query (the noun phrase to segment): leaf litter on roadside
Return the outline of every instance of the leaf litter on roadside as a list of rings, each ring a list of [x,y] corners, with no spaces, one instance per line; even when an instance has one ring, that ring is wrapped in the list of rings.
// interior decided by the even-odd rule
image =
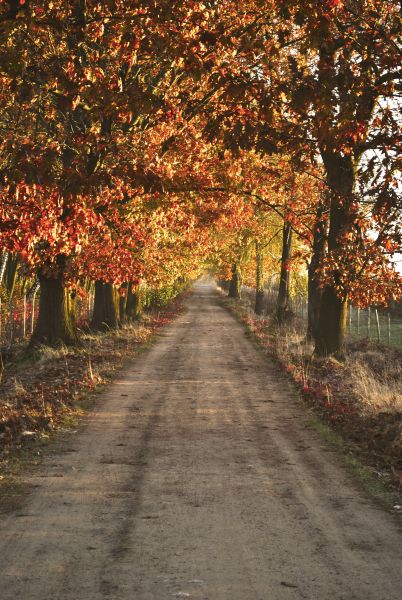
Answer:
[[[83,410],[82,404],[95,389],[111,380],[125,359],[133,356],[163,327],[170,323],[182,310],[180,299],[176,301],[158,313],[145,315],[142,321],[105,334],[83,336],[83,345],[78,348],[61,348],[57,351],[44,348],[33,358],[27,357],[23,348],[15,359],[4,368],[0,385],[0,471],[12,458],[15,451],[33,440],[48,437],[52,431],[69,425],[70,421],[80,415]]]

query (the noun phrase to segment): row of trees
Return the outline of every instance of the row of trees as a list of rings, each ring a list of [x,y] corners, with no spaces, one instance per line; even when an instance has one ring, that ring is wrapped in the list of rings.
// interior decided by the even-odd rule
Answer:
[[[96,305],[113,297],[112,285],[120,289],[123,298],[142,279],[157,287],[194,275],[210,263],[233,269],[232,286],[235,290],[244,240],[253,237],[257,260],[257,291],[260,298],[264,276],[263,261],[281,236],[279,320],[285,315],[289,268],[298,260],[309,262],[309,334],[315,338],[317,354],[342,353],[347,303],[384,303],[401,295],[401,279],[391,260],[401,246],[401,201],[398,184],[400,137],[399,111],[401,14],[397,0],[247,1],[162,2],[110,0],[100,3],[89,0],[10,0],[0,2],[0,244],[3,256],[16,257],[41,284],[40,314],[32,343],[70,343],[75,338],[70,299],[90,281],[96,281]]]

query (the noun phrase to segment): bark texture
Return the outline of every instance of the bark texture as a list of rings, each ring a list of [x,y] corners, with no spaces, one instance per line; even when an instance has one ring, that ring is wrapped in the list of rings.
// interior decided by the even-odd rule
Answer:
[[[124,324],[126,320],[126,312],[127,302],[128,292],[128,288],[127,284],[123,284],[120,289],[119,292],[119,303],[118,301],[119,309],[119,318],[120,326]]]
[[[74,301],[69,291],[64,287],[61,274],[56,277],[50,277],[40,272],[38,276],[40,285],[39,313],[35,328],[30,341],[30,346],[46,345],[54,347],[62,345],[71,345],[77,342],[77,333],[75,325],[74,310]]]
[[[91,329],[98,331],[105,331],[111,329],[115,329],[119,326],[118,311],[118,304],[114,287],[112,284],[101,281],[96,281],[95,284],[94,310],[91,325]]]
[[[230,281],[229,288],[228,297],[237,300],[241,298],[241,291],[242,279],[240,267],[238,263],[235,263],[232,267],[232,276]]]
[[[317,336],[317,332],[322,296],[322,290],[319,285],[317,270],[322,262],[325,254],[326,242],[326,224],[323,220],[324,211],[329,202],[324,199],[320,204],[317,210],[316,220],[313,232],[313,241],[312,256],[308,268],[308,319],[307,336],[309,340],[315,340]]]
[[[328,238],[328,250],[329,256],[336,257],[337,252],[341,249],[343,233],[346,233],[351,224],[350,205],[355,182],[355,167],[353,158],[348,156],[344,157],[323,152],[324,163],[327,171],[327,176],[330,188],[330,214]],[[346,329],[347,301],[346,292],[342,289],[341,272],[335,269],[332,274],[333,282],[324,288],[321,299],[320,311],[316,333],[316,342],[315,351],[318,356],[325,356],[334,355],[342,359],[344,351]]]
[[[285,220],[283,227],[283,238],[282,247],[281,266],[280,277],[276,310],[276,317],[279,324],[283,324],[288,317],[290,312],[289,305],[289,296],[290,274],[288,263],[291,256],[292,240],[292,230],[290,224]]]
[[[261,244],[256,240],[256,287],[255,312],[258,315],[262,315],[264,311],[264,284],[263,261],[263,257],[262,253]]]
[[[141,316],[143,308],[143,300],[141,291],[140,286],[136,286],[130,282],[127,290],[126,315],[129,320],[138,320]]]

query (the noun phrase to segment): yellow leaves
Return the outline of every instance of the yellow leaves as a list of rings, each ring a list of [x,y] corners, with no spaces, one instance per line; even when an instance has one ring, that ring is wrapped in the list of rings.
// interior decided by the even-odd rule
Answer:
[[[78,105],[79,105],[80,101],[80,95],[77,95],[72,101],[72,110],[75,110]]]
[[[105,75],[103,69],[98,66],[98,67],[94,68],[94,69],[86,67],[83,70],[84,75],[89,82],[95,83],[98,79],[102,79]]]
[[[93,122],[90,128],[90,132],[94,134],[99,134],[101,130],[101,126],[99,122]]]

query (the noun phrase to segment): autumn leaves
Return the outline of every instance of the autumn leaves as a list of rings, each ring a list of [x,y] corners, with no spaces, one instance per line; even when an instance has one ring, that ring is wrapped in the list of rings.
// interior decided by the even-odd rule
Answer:
[[[350,2],[225,2],[189,2],[165,3],[112,1],[67,3],[57,0],[25,3],[3,2],[0,6],[0,177],[1,248],[19,257],[32,275],[59,280],[61,288],[81,288],[85,279],[121,286],[142,278],[154,286],[170,285],[180,277],[192,277],[207,263],[228,267],[233,261],[234,239],[245,231],[269,240],[255,214],[286,220],[299,241],[299,253],[315,264],[313,277],[325,298],[317,344],[323,354],[339,351],[342,345],[342,321],[348,297],[357,302],[385,302],[401,293],[400,280],[388,260],[400,245],[400,204],[396,174],[399,139],[394,100],[400,85],[398,36],[400,29],[398,3],[367,0],[358,6]],[[314,233],[318,224],[325,237],[320,256],[314,256]],[[328,321],[336,332],[328,333]]]

